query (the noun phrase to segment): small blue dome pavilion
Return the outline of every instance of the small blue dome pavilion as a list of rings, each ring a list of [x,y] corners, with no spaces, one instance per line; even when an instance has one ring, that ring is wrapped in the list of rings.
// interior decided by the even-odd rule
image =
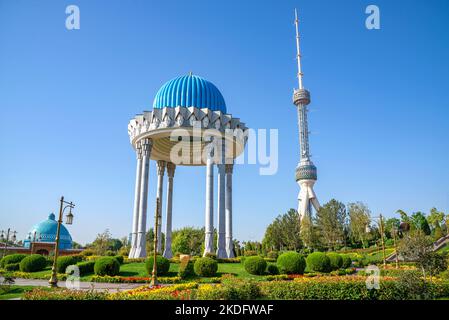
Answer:
[[[41,222],[33,226],[28,233],[27,237],[24,241],[24,248],[30,248],[31,242],[43,242],[54,243],[56,238],[57,229],[58,223],[55,219],[55,216],[52,212],[48,217],[48,219]],[[60,231],[60,238],[59,249],[72,249],[72,238],[69,232],[63,224],[61,224]]]
[[[220,111],[226,114],[226,105],[223,97],[221,93],[214,84],[196,75],[190,74],[178,77],[171,80],[166,83],[160,88],[155,97],[153,104],[153,109],[160,109],[166,107],[188,107],[207,108],[213,111]]]

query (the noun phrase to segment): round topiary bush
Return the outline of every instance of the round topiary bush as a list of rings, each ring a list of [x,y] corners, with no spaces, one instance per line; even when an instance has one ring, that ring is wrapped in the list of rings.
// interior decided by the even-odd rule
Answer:
[[[280,274],[303,274],[306,266],[305,258],[301,254],[292,251],[293,252],[286,252],[280,255],[277,260],[277,264]]]
[[[215,276],[218,269],[218,264],[216,260],[207,257],[203,257],[196,260],[194,264],[194,272],[199,276],[206,277],[210,277]]]
[[[340,254],[334,252],[330,252],[326,254],[330,260],[330,265],[332,270],[337,270],[343,267],[343,260]]]
[[[168,273],[170,266],[170,261],[166,258],[162,256],[158,255],[156,259],[157,270],[157,274],[158,276],[162,275],[166,275]],[[153,256],[147,258],[145,262],[146,270],[149,275],[152,275],[153,267],[153,263],[154,259]]]
[[[80,274],[80,276],[83,276],[89,274],[94,273],[94,271],[95,261],[82,261],[84,262],[79,262],[75,265],[78,267]]]
[[[194,265],[192,261],[189,261],[185,262],[181,262],[179,266],[178,276],[184,279],[191,277],[195,275],[194,269]]]
[[[245,259],[244,266],[245,270],[249,273],[253,275],[261,275],[265,272],[267,265],[266,261],[261,257],[259,256],[250,256]]]
[[[119,274],[120,269],[120,265],[118,261],[113,257],[101,257],[95,261],[94,268],[94,272],[96,275],[103,276],[107,275],[110,276],[115,276]]]
[[[19,267],[20,271],[25,272],[35,272],[43,270],[46,267],[47,263],[45,257],[41,255],[37,254],[33,254],[28,256],[21,260]]]
[[[271,275],[277,275],[279,274],[279,270],[277,266],[274,264],[269,264],[267,268],[267,272]]]
[[[307,269],[310,271],[327,273],[331,271],[331,263],[329,257],[325,254],[321,252],[315,252],[308,255],[306,261],[307,265]]]
[[[57,260],[56,267],[57,273],[65,273],[68,266],[72,265],[76,265],[78,263],[77,259],[72,256],[60,256],[62,257],[58,257]]]
[[[3,257],[0,261],[0,267],[3,268],[8,264],[20,263],[27,255],[23,254],[13,254]]]
[[[350,268],[352,265],[352,260],[350,256],[346,254],[345,255],[341,255],[342,257],[343,262],[342,267],[343,268]]]

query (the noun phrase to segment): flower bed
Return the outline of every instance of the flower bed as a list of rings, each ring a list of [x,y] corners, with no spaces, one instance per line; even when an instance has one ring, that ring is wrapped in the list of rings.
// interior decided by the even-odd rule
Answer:
[[[94,275],[91,279],[92,282],[111,283],[150,283],[152,278],[150,277],[134,277],[112,276],[100,276]],[[157,278],[160,283],[168,284],[172,284],[179,283],[182,281],[181,277],[159,277]]]
[[[169,286],[158,286],[152,287],[144,286],[134,289],[122,292],[107,295],[109,300],[189,300],[194,298],[194,289],[198,288],[198,284],[193,282],[190,283],[180,284]]]
[[[23,296],[23,300],[106,300],[108,296],[108,292],[100,292],[91,290],[89,291],[74,290],[64,289],[57,289],[49,290],[37,288],[27,292]]]

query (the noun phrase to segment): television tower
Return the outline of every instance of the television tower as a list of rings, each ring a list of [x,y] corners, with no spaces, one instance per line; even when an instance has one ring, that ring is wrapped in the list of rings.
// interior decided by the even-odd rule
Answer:
[[[309,151],[309,136],[307,114],[308,110],[307,107],[310,102],[310,92],[303,88],[303,74],[301,70],[300,38],[298,28],[298,17],[296,9],[295,10],[296,41],[297,55],[296,57],[298,70],[297,76],[298,80],[298,89],[294,89],[293,96],[293,102],[297,109],[298,117],[300,152],[300,160],[296,168],[296,180],[300,187],[300,191],[298,197],[299,202],[298,207],[298,212],[301,220],[306,214],[311,216],[312,212],[312,206],[318,211],[320,207],[318,200],[314,191],[313,187],[317,179],[317,169],[311,160],[311,157]]]

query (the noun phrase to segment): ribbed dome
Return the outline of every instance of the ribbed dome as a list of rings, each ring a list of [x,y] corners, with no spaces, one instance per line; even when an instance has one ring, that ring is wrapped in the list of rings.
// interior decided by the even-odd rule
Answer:
[[[35,242],[55,242],[58,224],[53,213],[51,213],[47,219],[33,226],[30,230],[27,236],[27,239],[24,240],[24,248],[30,248],[30,243],[34,238],[34,233],[36,232]],[[61,224],[60,233],[60,240],[59,249],[72,249],[72,239],[70,234],[66,228],[63,224]]]
[[[156,94],[153,104],[153,108],[156,109],[167,107],[188,107],[207,108],[213,111],[220,111],[226,114],[226,105],[223,96],[214,84],[196,75],[189,74],[172,79],[163,85]]]

